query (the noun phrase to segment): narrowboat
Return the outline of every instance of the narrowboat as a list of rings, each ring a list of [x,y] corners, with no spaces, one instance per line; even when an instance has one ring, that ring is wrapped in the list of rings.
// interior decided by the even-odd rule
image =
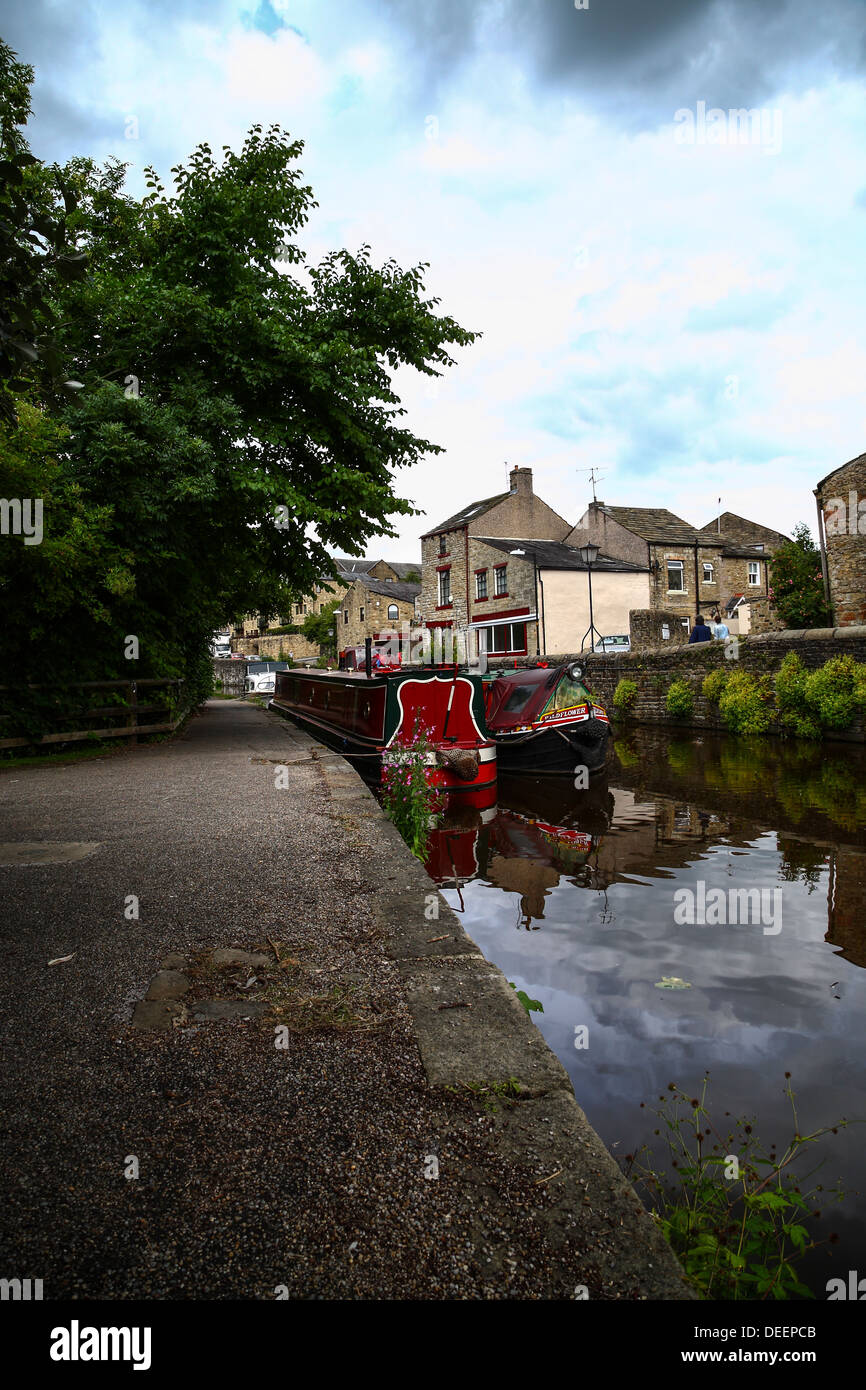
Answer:
[[[592,699],[583,681],[584,671],[581,662],[570,662],[552,667],[545,665],[508,671],[502,670],[485,681],[485,703],[487,727],[496,740],[499,768],[530,773],[574,774],[578,767],[586,767],[589,773],[596,773],[606,766],[609,748],[610,725],[606,710]]]
[[[356,763],[359,772],[374,781],[380,777],[382,755],[387,749],[410,742],[417,724],[432,732],[428,738],[434,749],[427,756],[427,780],[446,794],[448,804],[463,804],[480,810],[496,805],[497,745],[486,729],[481,677],[451,667],[405,667],[395,670],[372,670],[369,676],[362,670],[327,671],[293,669],[276,673],[276,690],[268,707],[288,715],[317,738]]]

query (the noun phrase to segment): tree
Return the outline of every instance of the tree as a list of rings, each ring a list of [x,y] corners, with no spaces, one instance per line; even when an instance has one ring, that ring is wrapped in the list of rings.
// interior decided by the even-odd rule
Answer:
[[[302,628],[303,635],[311,642],[317,644],[331,654],[336,655],[336,641],[334,633],[334,614],[339,608],[342,601],[338,598],[324,606],[319,613],[312,612],[306,615]]]
[[[29,87],[33,80],[33,68],[17,61],[14,53],[0,38],[0,422],[12,425],[16,414],[15,392],[37,383],[50,395],[61,386],[77,391],[80,384],[66,380],[54,335],[55,317],[49,299],[56,277],[79,278],[86,270],[86,256],[72,243],[67,215],[75,208],[75,201],[57,169],[46,173],[27,145],[22,129],[31,112]],[[63,209],[50,213],[51,194],[46,200],[47,179],[54,181],[54,193],[63,196]]]
[[[415,570],[411,570],[405,575],[403,583],[421,583],[421,575],[419,571]]]
[[[168,194],[153,170],[147,171],[149,193],[139,202],[124,193],[124,166],[78,158],[56,172],[34,162],[27,170],[30,205],[63,227],[76,256],[87,256],[86,275],[74,280],[46,256],[43,263],[58,351],[84,389],[65,400],[29,379],[17,382],[64,431],[56,466],[88,515],[99,517],[107,576],[54,614],[75,615],[61,633],[58,668],[68,681],[80,674],[75,652],[99,653],[96,679],[130,675],[122,654],[125,634],[138,635],[141,655],[136,674],[200,677],[211,633],[237,612],[284,613],[293,594],[312,592],[334,553],[360,553],[370,537],[395,534],[390,517],[418,514],[395,490],[395,471],[441,449],[405,428],[391,376],[403,364],[434,376],[453,363],[447,347],[471,343],[477,335],[435,312],[437,301],[423,294],[423,265],[403,271],[392,260],[376,268],[367,249],[331,253],[317,266],[308,266],[296,239],[316,204],[297,167],[302,145],[276,127],[255,126],[237,154],[226,146],[219,161],[204,143],[174,173],[174,191]],[[43,660],[29,659],[29,618],[39,587],[29,548],[15,577],[16,607],[5,604],[0,656],[13,649],[42,679]],[[26,70],[5,74],[15,112],[25,111]],[[26,205],[14,204],[14,242],[28,241]],[[46,514],[46,536],[61,521]]]
[[[795,527],[793,540],[780,548],[769,558],[769,601],[787,628],[796,629],[816,628],[830,625],[831,615],[826,603],[820,553],[806,524],[801,522]]]

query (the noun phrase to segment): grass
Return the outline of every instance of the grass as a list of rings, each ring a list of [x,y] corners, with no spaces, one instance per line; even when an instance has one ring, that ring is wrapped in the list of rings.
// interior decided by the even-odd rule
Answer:
[[[93,747],[58,753],[50,753],[11,757],[0,759],[0,771],[37,766],[48,766],[74,763],[100,757],[112,756],[126,750],[126,744],[121,740],[113,740],[111,744],[105,742]]]

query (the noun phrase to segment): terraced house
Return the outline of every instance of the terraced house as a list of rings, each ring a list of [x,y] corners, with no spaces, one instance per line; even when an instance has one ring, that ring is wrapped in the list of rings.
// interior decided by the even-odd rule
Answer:
[[[706,615],[718,608],[734,620],[731,630],[750,631],[752,608],[766,607],[768,592],[767,558],[789,537],[727,511],[700,529],[666,509],[616,506],[597,501],[591,503],[567,540],[571,544],[580,544],[579,538],[589,536],[604,553],[646,566],[650,575],[648,607],[676,614],[687,627],[698,611]]]
[[[482,651],[499,659],[578,649],[589,622],[587,569],[575,546],[564,543],[573,531],[571,524],[534,493],[532,469],[520,466],[511,470],[509,491],[469,504],[422,536],[422,585],[418,617],[429,629],[469,630],[471,657]],[[593,598],[609,631],[627,631],[629,607],[647,606],[647,565],[602,554],[593,565]]]

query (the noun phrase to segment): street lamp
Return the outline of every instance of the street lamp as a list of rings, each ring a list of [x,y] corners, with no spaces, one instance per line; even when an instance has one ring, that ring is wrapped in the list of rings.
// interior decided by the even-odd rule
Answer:
[[[595,649],[595,636],[602,637],[594,627],[593,612],[592,587],[592,565],[597,561],[599,553],[599,546],[589,542],[579,548],[578,552],[587,568],[589,593],[590,625],[581,642],[581,650],[582,652],[588,636],[589,639],[589,648],[591,652]]]

